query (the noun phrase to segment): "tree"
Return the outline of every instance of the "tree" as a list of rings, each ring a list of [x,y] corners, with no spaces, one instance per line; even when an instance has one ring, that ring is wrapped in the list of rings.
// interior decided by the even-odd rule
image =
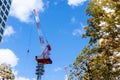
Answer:
[[[2,79],[9,80],[14,80],[15,78],[15,77],[10,66],[10,65],[3,63],[4,64],[0,64],[0,80],[4,80]]]
[[[73,74],[75,78],[79,78],[79,75],[82,75],[82,78],[80,79],[91,80],[118,80],[116,79],[120,78],[120,0],[92,0],[92,1],[88,3],[88,6],[86,10],[86,14],[91,17],[87,20],[88,26],[86,27],[85,28],[86,33],[82,35],[84,36],[82,37],[89,37],[90,39],[87,49],[86,50],[86,46],[78,56],[76,59],[76,60],[73,65],[72,74]],[[79,73],[78,76],[75,76],[76,73]],[[74,71],[78,70],[77,71],[77,72]],[[80,72],[83,71],[82,73]]]

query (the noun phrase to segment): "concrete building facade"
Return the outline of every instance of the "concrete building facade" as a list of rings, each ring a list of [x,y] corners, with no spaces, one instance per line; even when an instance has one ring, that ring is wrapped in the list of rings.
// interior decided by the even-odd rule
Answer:
[[[5,28],[5,27],[7,20],[10,9],[11,3],[12,0],[0,0],[0,43],[2,39],[2,38]]]

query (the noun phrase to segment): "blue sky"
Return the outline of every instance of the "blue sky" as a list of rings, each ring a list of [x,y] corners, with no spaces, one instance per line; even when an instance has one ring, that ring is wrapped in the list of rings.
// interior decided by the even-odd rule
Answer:
[[[0,56],[2,56],[0,62],[1,63],[5,62],[11,64],[14,70],[14,72],[16,76],[16,80],[34,80],[34,78],[36,78],[35,72],[36,66],[35,56],[41,54],[40,44],[39,42],[36,24],[35,23],[34,16],[32,11],[35,7],[39,12],[39,16],[42,30],[44,34],[44,36],[48,41],[50,44],[52,48],[51,54],[50,56],[53,62],[53,64],[47,65],[45,65],[45,73],[43,77],[42,76],[42,80],[64,80],[64,67],[69,65],[73,63],[75,59],[82,49],[88,43],[88,39],[82,39],[80,34],[84,33],[83,27],[87,25],[86,21],[88,18],[85,13],[85,9],[87,6],[88,0],[50,0],[52,1],[47,0],[43,1],[44,0],[13,0],[12,6],[11,9],[6,26],[6,29],[3,38],[3,40],[0,46]],[[28,54],[27,51],[29,48],[30,52]]]

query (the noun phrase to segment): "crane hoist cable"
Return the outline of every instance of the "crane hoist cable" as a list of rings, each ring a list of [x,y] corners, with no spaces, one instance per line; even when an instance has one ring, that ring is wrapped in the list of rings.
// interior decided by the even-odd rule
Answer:
[[[28,44],[27,54],[28,53],[30,53],[31,43],[32,33],[33,35],[32,31],[33,33],[33,28],[31,26],[28,38],[29,39]]]

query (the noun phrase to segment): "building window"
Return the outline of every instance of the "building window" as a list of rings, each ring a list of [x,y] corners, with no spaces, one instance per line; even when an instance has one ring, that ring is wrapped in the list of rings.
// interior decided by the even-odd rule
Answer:
[[[2,6],[2,1],[0,0],[0,6]]]
[[[2,35],[3,33],[3,29],[1,27],[0,32]]]
[[[0,43],[2,39],[2,36],[0,36]]]
[[[0,25],[2,22],[2,18],[0,16]]]
[[[5,13],[8,17],[8,11],[6,9]]]
[[[3,21],[2,24],[3,28],[5,28],[5,23]]]
[[[0,15],[3,17],[4,14],[2,10],[0,13]]]
[[[5,6],[3,4],[2,8],[4,12],[5,10]]]
[[[6,5],[7,4],[6,0],[4,0],[4,4]]]
[[[5,15],[4,18],[5,22],[7,19],[7,17]]]
[[[11,0],[8,0],[10,4],[11,4]]]
[[[10,8],[10,6],[8,4],[7,7],[8,11]]]

